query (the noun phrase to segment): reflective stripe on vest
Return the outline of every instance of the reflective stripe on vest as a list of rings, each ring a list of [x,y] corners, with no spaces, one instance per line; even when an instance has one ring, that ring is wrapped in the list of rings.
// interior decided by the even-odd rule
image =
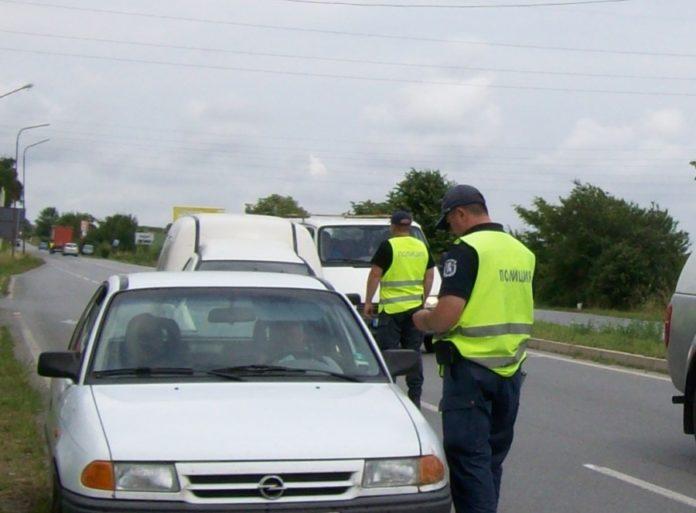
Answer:
[[[534,255],[523,244],[504,232],[488,230],[481,230],[461,237],[455,243],[466,243],[475,249],[478,255],[479,266],[473,290],[457,323],[445,334],[438,336],[438,340],[449,340],[456,346],[462,357],[484,366],[505,377],[513,376],[526,357],[525,347],[533,326],[533,304],[532,281],[535,265]]]
[[[422,305],[423,301],[423,285],[428,259],[428,250],[423,242],[411,236],[397,236],[387,240],[392,249],[392,262],[386,273],[384,273],[380,281],[380,287],[379,312],[383,311],[389,314],[404,312]]]

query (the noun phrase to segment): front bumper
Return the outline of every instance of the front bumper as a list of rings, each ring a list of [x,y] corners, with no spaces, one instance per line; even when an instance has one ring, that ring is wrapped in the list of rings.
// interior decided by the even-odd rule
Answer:
[[[447,486],[442,489],[432,492],[414,494],[370,497],[366,497],[345,501],[329,501],[281,503],[218,505],[204,505],[165,501],[141,501],[89,498],[62,489],[62,513],[189,513],[270,512],[351,513],[451,513],[451,501],[449,487]]]

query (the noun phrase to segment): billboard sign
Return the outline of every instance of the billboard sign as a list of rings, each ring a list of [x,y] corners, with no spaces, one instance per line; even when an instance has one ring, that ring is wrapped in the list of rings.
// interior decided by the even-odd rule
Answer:
[[[0,207],[0,238],[12,240],[18,236],[20,227],[24,219],[24,209],[5,207]]]
[[[150,245],[154,242],[155,234],[152,232],[135,232],[135,245]]]
[[[180,217],[185,215],[201,213],[224,213],[226,209],[217,207],[186,206],[173,206],[173,221],[175,221]]]

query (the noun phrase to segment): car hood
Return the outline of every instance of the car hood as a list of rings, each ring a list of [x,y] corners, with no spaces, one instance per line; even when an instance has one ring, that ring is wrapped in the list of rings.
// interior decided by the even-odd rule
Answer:
[[[420,454],[420,441],[412,420],[402,402],[403,398],[391,384],[343,383],[217,383],[95,385],[92,390],[113,459],[117,461],[200,461],[330,459],[369,458],[410,456]]]

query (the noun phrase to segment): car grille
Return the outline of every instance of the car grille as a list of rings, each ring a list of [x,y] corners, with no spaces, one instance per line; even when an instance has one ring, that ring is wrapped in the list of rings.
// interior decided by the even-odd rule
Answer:
[[[177,464],[182,488],[190,502],[207,503],[256,503],[334,500],[347,500],[355,497],[362,477],[363,461],[349,460],[348,461],[290,462],[191,463]]]

